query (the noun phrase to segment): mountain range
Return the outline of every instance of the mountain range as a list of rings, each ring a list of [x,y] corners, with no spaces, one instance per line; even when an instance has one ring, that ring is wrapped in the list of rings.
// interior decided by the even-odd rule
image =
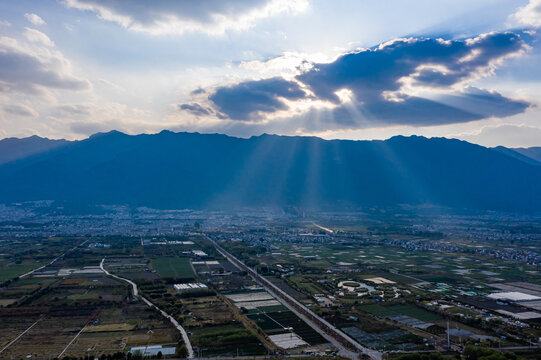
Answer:
[[[291,137],[264,134],[247,139],[215,134],[161,132],[157,134],[129,135],[113,131],[93,135],[81,141],[52,140],[36,137],[0,140],[0,203],[46,200],[64,201],[83,204],[122,204],[163,208],[233,208],[239,206],[284,206],[289,205],[325,209],[343,209],[379,205],[383,206],[400,204],[445,206],[454,208],[534,212],[541,212],[541,148],[517,149],[484,147],[455,139],[396,136],[387,140],[358,141],[340,140],[325,140],[314,137]]]

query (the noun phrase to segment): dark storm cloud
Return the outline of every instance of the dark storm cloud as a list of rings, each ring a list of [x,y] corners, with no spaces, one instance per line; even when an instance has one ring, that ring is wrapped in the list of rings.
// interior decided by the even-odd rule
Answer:
[[[380,97],[384,91],[396,91],[402,86],[401,79],[410,77],[413,83],[420,86],[435,87],[448,87],[476,75],[487,68],[493,62],[523,49],[525,44],[515,33],[495,33],[480,36],[471,40],[460,40],[446,41],[434,39],[400,39],[373,49],[346,54],[329,64],[317,64],[309,71],[299,76],[298,80],[308,85],[318,97],[335,102],[340,101],[334,92],[343,88],[351,89],[360,101]]]
[[[420,125],[436,125],[477,120],[492,116],[503,117],[523,112],[528,107],[528,103],[507,98],[496,92],[463,87],[468,80],[487,75],[506,57],[518,54],[526,48],[526,43],[515,33],[492,33],[479,36],[473,39],[444,41],[440,39],[398,39],[371,49],[348,53],[327,64],[316,64],[308,71],[297,76],[296,80],[304,84],[318,99],[328,101],[337,105],[336,109],[309,111],[309,118],[318,117],[318,122],[311,124],[307,116],[295,117],[295,125],[310,130],[321,130],[343,127],[357,128],[365,126],[383,126],[395,124]],[[286,109],[280,97],[296,100],[307,96],[296,82],[274,78],[265,80],[244,82],[228,87],[220,87],[209,98],[216,108],[233,120],[255,119],[259,111],[268,113]],[[336,92],[343,89],[351,91],[351,103],[342,103]],[[422,90],[429,98],[411,93],[412,89]]]
[[[202,88],[198,88],[194,90],[189,94],[194,95],[205,94],[206,92],[206,90]]]
[[[409,96],[400,102],[388,101],[377,101],[369,102],[361,107],[361,115],[358,110],[352,111],[351,107],[340,106],[333,110],[332,118],[336,123],[355,128],[367,127],[377,125],[400,125],[429,126],[472,121],[484,119],[492,116],[503,117],[523,112],[530,105],[525,102],[508,99],[497,93],[489,93],[481,98],[472,94],[460,92],[447,94],[436,99],[430,99],[414,96]],[[326,129],[320,127],[311,129],[321,131]],[[310,124],[305,125],[310,129]]]
[[[438,100],[440,103],[467,111],[476,115],[477,119],[492,117],[504,117],[523,112],[531,105],[524,101],[511,99],[506,97],[495,91],[489,91],[473,87],[469,87],[459,95],[452,94],[441,96]]]
[[[193,103],[189,104],[182,104],[178,105],[179,110],[183,110],[188,111],[196,115],[207,115],[211,114],[211,110],[207,109],[196,103]]]
[[[252,120],[259,113],[270,113],[288,108],[282,99],[296,100],[306,97],[305,93],[296,82],[288,81],[278,77],[268,79],[244,82],[231,86],[218,88],[213,94],[209,96],[209,100],[216,106],[217,110],[232,119],[243,121]]]

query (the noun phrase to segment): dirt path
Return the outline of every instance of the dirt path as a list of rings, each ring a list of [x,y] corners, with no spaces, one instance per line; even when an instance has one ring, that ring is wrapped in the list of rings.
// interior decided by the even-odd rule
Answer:
[[[132,289],[133,295],[142,299],[142,301],[150,307],[155,307],[159,311],[161,315],[169,320],[181,334],[185,345],[187,349],[188,353],[188,358],[193,358],[194,354],[192,346],[187,333],[183,327],[170,315],[164,311],[158,308],[158,307],[143,296],[139,294],[137,286],[134,282],[128,279],[112,274],[104,268],[104,264],[105,258],[103,258],[100,264],[101,270],[107,275],[122,281],[126,282],[131,285]]]

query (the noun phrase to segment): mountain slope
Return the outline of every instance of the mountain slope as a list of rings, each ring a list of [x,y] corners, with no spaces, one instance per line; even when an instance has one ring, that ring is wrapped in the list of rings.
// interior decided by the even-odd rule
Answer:
[[[69,141],[61,139],[62,140],[53,140],[36,136],[33,136],[25,138],[7,138],[0,140],[0,165],[6,163],[24,158],[33,155],[63,146],[69,143]]]
[[[524,154],[520,152],[515,149],[508,148],[503,146],[498,146],[494,148],[493,149],[509,156],[517,159],[532,165],[541,166],[541,151],[539,155],[540,160],[537,160],[533,157]],[[529,149],[524,149],[527,150]]]
[[[328,141],[311,137],[290,137],[267,135],[243,139],[214,134],[178,133],[164,131],[158,134],[130,136],[117,132],[102,134],[12,163],[0,166],[0,201],[20,201],[45,199],[92,203],[144,205],[163,208],[185,208],[278,205],[316,206],[335,209],[350,206],[409,204],[429,204],[465,208],[528,211],[541,211],[541,167],[532,165],[496,151],[462,141],[439,138],[395,137],[385,141]]]
[[[514,148],[513,150],[523,155],[535,160],[539,162],[541,162],[541,147],[532,147],[528,148]]]

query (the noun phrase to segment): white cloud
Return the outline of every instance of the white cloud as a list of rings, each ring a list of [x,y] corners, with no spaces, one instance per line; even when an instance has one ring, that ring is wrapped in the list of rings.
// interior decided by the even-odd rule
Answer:
[[[53,41],[45,34],[44,33],[32,28],[25,27],[23,34],[27,41],[35,43],[40,43],[46,46],[52,47],[55,45]]]
[[[55,115],[64,116],[69,118],[76,117],[84,117],[90,115],[93,109],[93,105],[89,104],[63,104],[65,105],[58,105],[54,110]]]
[[[115,83],[105,79],[101,78],[99,80],[98,78],[98,83],[103,84],[113,89],[118,92],[125,92],[126,90],[122,87]]]
[[[4,20],[0,20],[0,26],[6,27],[10,27],[11,25],[12,24],[8,21]]]
[[[32,13],[25,13],[24,16],[29,22],[36,26],[38,26],[45,25],[46,23],[41,17],[36,14]]]
[[[27,41],[22,41],[9,37],[0,37],[0,62],[2,66],[0,70],[0,84],[5,91],[22,93],[26,95],[37,94],[43,94],[48,89],[60,89],[77,91],[91,89],[90,82],[74,75],[70,61],[59,51],[54,47],[54,43],[44,34],[34,29],[27,28],[23,34]]]
[[[541,27],[541,0],[530,0],[527,5],[519,8],[515,13],[510,16],[511,23],[521,26]]]
[[[291,78],[310,69],[314,63],[326,63],[332,61],[334,58],[321,53],[310,54],[293,52],[285,52],[283,55],[265,60],[264,61],[258,60],[244,61],[239,64],[239,67],[243,69],[255,72],[261,76],[282,76],[286,78]]]
[[[63,137],[70,133],[65,131],[66,125],[64,121],[50,115],[56,112],[63,114],[64,118],[72,118],[78,114],[84,115],[86,108],[82,106],[58,105],[78,97],[93,98],[91,83],[86,79],[78,76],[72,67],[71,63],[55,46],[54,42],[45,34],[33,28],[25,28],[20,34],[13,37],[0,36],[0,93],[0,127],[8,134],[19,136],[26,136],[37,133],[45,136],[58,137]]]
[[[259,0],[243,1],[219,0],[197,1],[175,1],[157,0],[153,1],[137,0],[128,2],[120,0],[63,0],[63,4],[70,8],[95,12],[101,19],[117,23],[123,27],[133,31],[148,33],[154,35],[163,35],[168,34],[179,35],[189,32],[200,32],[212,35],[220,35],[229,30],[244,30],[254,26],[258,20],[286,13],[295,14],[306,10],[309,5],[308,0]]]
[[[541,127],[521,124],[506,124],[488,125],[481,128],[470,132],[452,135],[454,137],[462,139],[467,141],[485,145],[486,146],[494,146],[503,145],[509,147],[522,147],[541,146]]]

